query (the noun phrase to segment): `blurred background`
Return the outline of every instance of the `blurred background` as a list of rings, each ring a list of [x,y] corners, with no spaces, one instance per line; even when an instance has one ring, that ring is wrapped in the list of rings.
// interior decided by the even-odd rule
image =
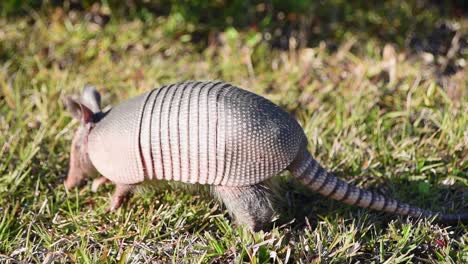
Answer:
[[[206,43],[209,39],[210,34],[222,32],[229,28],[262,33],[262,39],[268,41],[274,47],[283,49],[314,46],[323,40],[333,45],[351,36],[367,39],[371,38],[386,42],[395,42],[401,47],[413,48],[418,50],[447,52],[449,44],[440,42],[452,38],[461,25],[454,25],[455,20],[464,18],[468,11],[467,3],[462,0],[429,1],[431,0],[405,1],[394,0],[371,3],[364,1],[345,1],[341,0],[321,1],[310,1],[302,0],[284,1],[276,0],[266,1],[216,0],[212,1],[138,0],[115,1],[75,0],[47,0],[43,1],[25,0],[5,0],[0,4],[2,16],[19,16],[29,14],[33,11],[51,12],[55,8],[56,16],[83,13],[89,21],[104,27],[110,19],[125,18],[147,21],[159,17],[170,17],[177,25],[173,25],[183,40]],[[467,45],[465,39],[461,46]]]
[[[251,48],[262,43],[279,50],[293,50],[326,44],[327,50],[333,51],[347,41],[351,50],[372,53],[381,50],[366,50],[367,43],[376,42],[382,45],[388,43],[395,44],[398,50],[406,50],[410,55],[421,54],[427,61],[435,63],[439,74],[454,74],[464,66],[467,53],[466,16],[468,12],[468,4],[462,0],[432,1],[428,0],[406,1],[395,0],[374,2],[337,0],[321,1],[296,0],[290,1],[273,0],[269,1],[216,0],[212,1],[192,0],[179,1],[171,0],[127,0],[123,1],[105,0],[100,1],[88,0],[47,0],[43,1],[27,0],[3,0],[0,4],[0,11],[3,17],[29,17],[25,22],[30,25],[42,18],[47,24],[66,20],[72,24],[86,20],[99,31],[111,22],[126,21],[137,21],[146,25],[140,30],[154,30],[154,24],[158,24],[158,30],[162,30],[162,37],[185,43],[190,43],[201,49],[217,44],[230,38],[242,38],[242,44]],[[157,44],[155,39],[142,38],[127,44],[129,49],[136,46],[141,46],[145,49]],[[116,47],[109,45],[109,52],[119,53]],[[3,43],[2,56],[9,53],[7,47]]]
[[[208,263],[224,263],[239,260],[252,263],[287,262],[366,263],[370,260],[379,263],[465,263],[468,249],[465,226],[446,227],[427,221],[418,222],[343,205],[304,190],[287,177],[279,177],[287,188],[281,199],[285,204],[284,217],[271,232],[251,234],[231,226],[227,213],[212,200],[170,189],[149,194],[137,194],[116,215],[105,212],[113,186],[108,186],[96,193],[90,192],[90,182],[80,190],[65,192],[63,182],[68,166],[70,144],[76,124],[65,110],[62,101],[65,95],[78,94],[86,83],[95,84],[103,96],[103,106],[112,105],[161,85],[189,79],[220,79],[263,95],[289,112],[300,122],[309,140],[309,149],[317,160],[336,175],[348,181],[424,208],[449,212],[466,212],[468,177],[468,37],[467,0],[318,1],[164,0],[39,1],[0,0],[0,260],[49,263],[55,259],[62,262],[147,262],[151,260]]]

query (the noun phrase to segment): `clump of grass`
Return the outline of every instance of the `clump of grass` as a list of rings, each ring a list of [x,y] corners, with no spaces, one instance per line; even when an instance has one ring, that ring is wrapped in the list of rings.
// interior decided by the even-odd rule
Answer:
[[[225,211],[215,201],[174,189],[138,194],[113,215],[104,212],[113,187],[106,187],[96,194],[90,193],[89,184],[82,189],[66,192],[61,184],[67,169],[69,147],[75,124],[64,110],[61,100],[65,94],[76,93],[87,83],[95,84],[104,93],[103,104],[110,105],[163,84],[189,79],[222,79],[265,96],[295,115],[305,129],[312,153],[326,167],[338,175],[363,187],[372,188],[424,208],[454,212],[466,210],[466,193],[468,165],[468,98],[465,87],[468,81],[462,72],[440,79],[432,63],[404,51],[395,51],[388,57],[382,56],[384,45],[371,40],[361,43],[350,37],[332,49],[324,43],[308,48],[282,51],[270,48],[254,30],[245,32],[230,28],[222,32],[217,41],[205,47],[179,41],[173,34],[173,18],[149,17],[145,20],[116,18],[103,27],[83,19],[82,14],[75,18],[60,12],[53,14],[31,12],[28,17],[0,18],[0,220],[0,260],[8,262],[152,262],[198,262],[304,263],[319,262],[335,263],[365,261],[393,263],[420,262],[441,262],[462,263],[468,261],[467,226],[443,226],[427,220],[415,221],[349,207],[311,194],[283,175],[280,181],[287,187],[283,201],[288,205],[282,220],[270,231],[251,233],[241,227],[233,227]]]

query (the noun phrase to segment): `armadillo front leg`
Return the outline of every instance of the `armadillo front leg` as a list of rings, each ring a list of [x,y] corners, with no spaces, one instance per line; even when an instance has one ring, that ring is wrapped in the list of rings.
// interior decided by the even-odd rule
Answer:
[[[266,187],[261,184],[257,184],[255,185],[238,187],[216,186],[213,189],[214,194],[223,202],[230,215],[234,218],[237,225],[246,225],[255,232],[261,229],[271,222],[275,214],[272,204],[270,191]]]
[[[92,192],[97,192],[100,186],[109,181],[106,177],[101,176],[101,177],[94,179],[92,183],[92,187],[91,188]]]
[[[114,211],[116,210],[122,205],[123,201],[132,190],[134,187],[134,185],[122,184],[116,184],[116,188],[111,198],[110,204],[107,210],[108,211]]]

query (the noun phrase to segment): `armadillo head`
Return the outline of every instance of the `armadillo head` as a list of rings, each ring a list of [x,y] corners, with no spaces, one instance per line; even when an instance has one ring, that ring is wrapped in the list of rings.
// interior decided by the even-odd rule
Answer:
[[[70,189],[81,184],[85,178],[98,174],[90,159],[88,153],[88,136],[90,131],[99,120],[102,115],[100,104],[100,95],[94,87],[86,85],[83,90],[81,98],[77,99],[72,97],[66,97],[65,104],[68,110],[74,118],[80,121],[80,125],[74,135],[71,148],[69,169],[65,184],[65,188]]]

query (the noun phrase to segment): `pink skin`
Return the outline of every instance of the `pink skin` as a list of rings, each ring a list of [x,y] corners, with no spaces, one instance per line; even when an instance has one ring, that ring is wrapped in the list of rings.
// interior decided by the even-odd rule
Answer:
[[[89,157],[85,151],[86,147],[84,144],[84,139],[87,135],[86,129],[81,125],[78,129],[73,139],[71,148],[70,157],[69,169],[66,181],[65,182],[65,187],[69,190],[73,188],[82,184],[84,180],[93,175],[97,174],[97,172],[92,164],[89,159]]]
[[[91,191],[95,193],[98,191],[99,187],[109,181],[108,179],[102,176],[101,177],[94,179],[92,184]]]
[[[66,189],[69,190],[82,184],[87,178],[98,174],[89,157],[87,150],[87,137],[89,133],[94,125],[95,116],[100,113],[100,96],[94,89],[86,88],[83,90],[82,101],[87,101],[88,105],[94,106],[95,112],[91,111],[84,103],[67,96],[65,103],[72,116],[80,121],[80,125],[74,135],[71,147],[69,169],[67,177],[64,183]],[[132,190],[132,186],[124,184],[116,184],[116,188],[114,193],[111,198],[110,205],[106,211],[115,211],[121,206],[124,200],[131,191]],[[97,192],[100,186],[109,181],[107,178],[101,176],[93,180],[92,187],[92,192]]]

